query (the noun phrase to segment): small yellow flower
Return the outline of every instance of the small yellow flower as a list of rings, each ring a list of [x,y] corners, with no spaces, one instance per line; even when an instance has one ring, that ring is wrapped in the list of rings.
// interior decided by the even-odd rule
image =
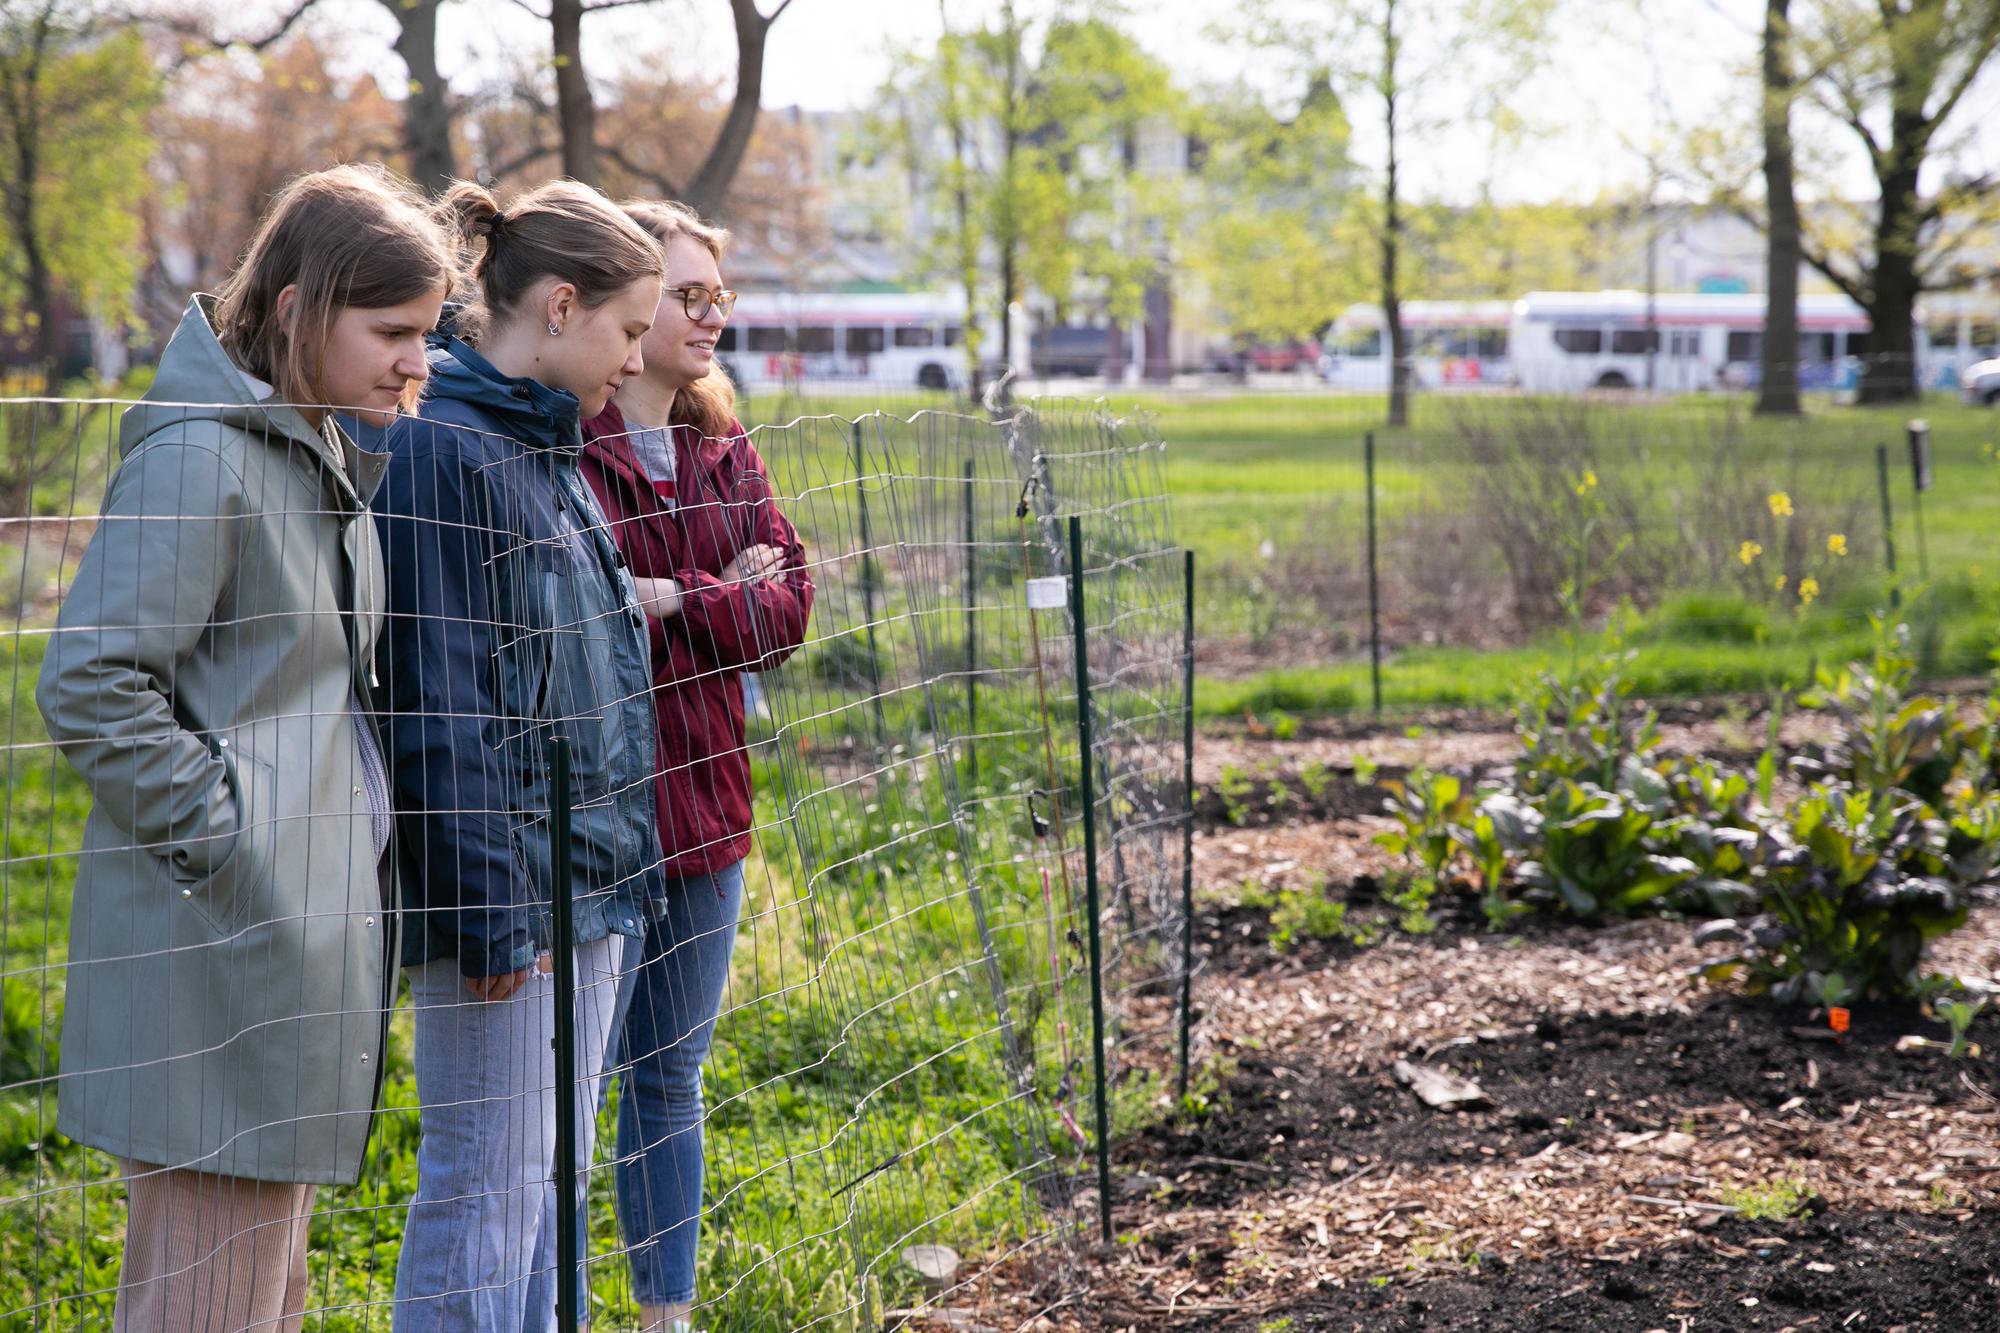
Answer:
[[[1753,541],[1746,540],[1741,543],[1738,554],[1740,562],[1746,566],[1750,566],[1764,551],[1761,545]]]
[[[1585,496],[1598,486],[1598,477],[1593,470],[1586,469],[1574,487],[1575,494],[1580,497]]]
[[[1774,579],[1774,589],[1780,592],[1784,591],[1788,582],[1788,576],[1781,574]]]
[[[1773,516],[1779,518],[1786,518],[1792,516],[1794,512],[1792,502],[1788,494],[1784,492],[1774,492],[1768,498],[1768,505]]]
[[[1827,539],[1827,548],[1830,554],[1836,557],[1845,557],[1848,553],[1847,539],[1843,533],[1831,533]]]
[[[1820,590],[1820,586],[1815,578],[1808,576],[1801,580],[1797,591],[1802,606],[1809,606],[1818,595]]]

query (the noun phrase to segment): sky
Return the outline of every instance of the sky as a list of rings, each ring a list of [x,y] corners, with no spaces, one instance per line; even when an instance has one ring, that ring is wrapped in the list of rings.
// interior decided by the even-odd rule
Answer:
[[[1414,195],[1463,201],[1485,189],[1504,202],[1581,201],[1644,187],[1647,148],[1705,124],[1741,123],[1750,110],[1745,88],[1756,58],[1763,0],[1568,0],[1542,67],[1521,85],[1513,107],[1525,117],[1527,135],[1496,164],[1483,126],[1463,121],[1438,128],[1407,156],[1406,173]],[[892,46],[927,45],[941,30],[938,0],[793,0],[769,33],[763,104],[835,111],[865,105],[893,69]],[[727,0],[662,0],[593,16],[586,25],[586,52],[597,69],[634,59],[651,59],[733,80],[735,50]],[[1131,6],[1127,22],[1139,41],[1187,82],[1242,80],[1274,87],[1283,83],[1283,58],[1227,42],[1214,32],[1215,20],[1238,9],[1233,0],[1144,0]],[[439,50],[446,75],[475,82],[481,70],[505,64],[507,52],[546,49],[546,28],[512,0],[463,0],[444,9]],[[389,83],[401,77],[400,64],[384,50],[392,29],[377,0],[331,0],[326,20],[355,35],[354,47],[379,54],[378,73]],[[2000,166],[2000,75],[1994,76],[1960,113],[1965,123],[1986,127],[1970,158],[1972,166]],[[1844,152],[1818,178],[1850,197],[1872,197],[1872,180],[1857,152]],[[1381,135],[1364,107],[1355,107],[1354,153],[1364,162],[1379,162]],[[950,0],[954,24],[968,24],[998,9],[998,0]],[[1278,0],[1310,13],[1314,0]]]

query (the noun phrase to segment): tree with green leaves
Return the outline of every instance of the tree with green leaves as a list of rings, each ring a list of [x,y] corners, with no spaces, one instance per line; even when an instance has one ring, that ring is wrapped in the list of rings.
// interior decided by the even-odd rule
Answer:
[[[1833,208],[1825,220],[1801,228],[1801,251],[1806,261],[1868,312],[1873,332],[1858,396],[1864,402],[1906,400],[1918,396],[1913,328],[1916,302],[1923,291],[1967,285],[1979,275],[1962,260],[1964,247],[1992,216],[2000,174],[1989,167],[1940,180],[1925,194],[1922,181],[1927,167],[1939,175],[1961,145],[1954,138],[1972,127],[1960,113],[2000,44],[2000,0],[1809,0],[1809,10],[1790,25],[1804,70],[1801,93],[1858,140],[1879,189],[1871,217]]]
[[[1366,298],[1373,287],[1363,262],[1368,245],[1358,210],[1366,207],[1348,153],[1350,126],[1329,78],[1310,80],[1307,94],[1289,117],[1272,109],[1264,99],[1240,88],[1217,91],[1199,106],[1194,134],[1199,147],[1201,198],[1192,270],[1216,296],[1236,335],[1262,341],[1286,341],[1316,335],[1341,307]]]
[[[1086,299],[1119,320],[1135,319],[1172,243],[1179,202],[1172,184],[1147,177],[1138,159],[1145,134],[1171,124],[1176,106],[1167,72],[1106,14],[1091,6],[1032,20],[1006,0],[977,28],[947,28],[933,51],[912,55],[890,80],[871,137],[878,149],[893,154],[920,205],[916,277],[949,281],[964,290],[972,314],[991,309],[1004,358],[1013,340],[1015,307],[1033,291],[1060,317]],[[975,336],[968,339],[968,361],[976,372],[980,353]]]
[[[127,319],[141,267],[140,204],[149,188],[147,165],[153,148],[146,121],[158,94],[158,80],[139,36],[109,28],[89,6],[69,0],[0,3],[0,223],[5,229],[5,251],[0,253],[0,292],[15,328],[31,335],[39,395],[55,395],[60,349],[57,312],[64,299],[101,321],[120,323]],[[10,416],[0,445],[0,514],[25,515],[34,489],[68,444],[60,431],[18,429]]]
[[[1555,0],[1326,0],[1301,11],[1264,1],[1250,8],[1246,36],[1261,47],[1288,55],[1305,85],[1324,73],[1347,100],[1351,115],[1357,103],[1371,106],[1382,134],[1377,165],[1379,187],[1371,225],[1379,299],[1384,315],[1392,361],[1387,413],[1391,425],[1406,424],[1412,373],[1400,307],[1407,284],[1403,269],[1409,224],[1403,177],[1408,154],[1450,131],[1482,126],[1499,149],[1518,124],[1510,103],[1523,80],[1543,59]]]

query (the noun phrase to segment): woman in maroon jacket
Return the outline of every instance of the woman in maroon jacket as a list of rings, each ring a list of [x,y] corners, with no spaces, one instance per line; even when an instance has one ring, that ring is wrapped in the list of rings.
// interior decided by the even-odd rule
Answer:
[[[654,324],[642,344],[644,374],[627,379],[608,408],[585,425],[584,473],[608,516],[649,615],[658,742],[657,812],[670,889],[666,913],[650,926],[642,965],[634,971],[619,1043],[626,1063],[619,1115],[617,1179],[620,1221],[630,1253],[643,1330],[683,1328],[692,1305],[703,1164],[701,1070],[719,1011],[743,893],[743,864],[751,845],[752,806],[741,675],[781,664],[803,641],[814,591],[797,534],[776,505],[762,460],[733,413],[734,390],[714,360],[715,342],[736,297],[722,287],[718,266],[728,235],[675,204],[632,203],[625,210],[666,249],[668,276]]]

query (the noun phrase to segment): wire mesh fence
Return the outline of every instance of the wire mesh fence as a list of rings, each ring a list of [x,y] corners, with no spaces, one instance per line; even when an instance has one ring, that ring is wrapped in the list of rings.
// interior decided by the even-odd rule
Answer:
[[[1185,1015],[1187,590],[1150,423],[1068,403],[980,413],[808,417],[753,432],[762,474],[721,453],[683,469],[670,507],[691,571],[671,616],[640,615],[653,569],[569,462],[459,428],[447,442],[401,425],[387,463],[268,404],[245,419],[198,404],[108,402],[0,404],[6,439],[32,436],[46,467],[0,535],[8,575],[6,859],[0,870],[0,1325],[90,1328],[172,1298],[248,1320],[266,1287],[318,1329],[482,1326],[552,1304],[609,1328],[695,1292],[695,1324],[711,1329],[876,1328],[926,1300],[976,1307],[985,1323],[1020,1327],[1077,1294],[1076,1249],[1105,1219],[1104,1141],[1168,1095]],[[780,554],[756,575],[720,552],[764,543]]]
[[[1183,460],[1172,481],[1180,534],[1204,556],[1200,609],[1203,674],[1247,685],[1217,693],[1255,708],[1369,709],[1375,700],[1369,661],[1379,649],[1386,706],[1497,702],[1490,677],[1503,669],[1518,682],[1578,624],[1591,641],[1627,607],[1625,646],[1637,652],[1649,692],[1697,693],[1798,685],[1864,643],[1870,612],[1908,607],[1930,675],[1973,675],[1986,668],[1996,588],[1984,542],[1995,478],[1995,432],[1983,411],[1934,401],[1898,410],[1824,409],[1791,420],[1753,417],[1748,399],[1638,402],[1493,396],[1432,401],[1408,428],[1300,427],[1264,448],[1214,447],[1242,458],[1233,469]],[[1175,423],[1177,443],[1197,413]]]

